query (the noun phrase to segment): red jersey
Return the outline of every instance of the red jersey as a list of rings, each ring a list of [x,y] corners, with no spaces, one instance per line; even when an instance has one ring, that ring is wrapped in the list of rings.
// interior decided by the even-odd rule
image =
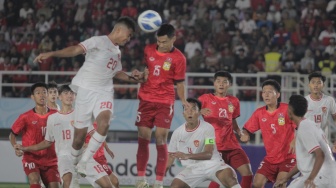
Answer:
[[[49,109],[48,113],[44,115],[40,115],[35,112],[35,108],[20,115],[18,119],[14,123],[12,126],[12,133],[16,135],[22,134],[22,146],[26,147],[37,144],[43,141],[46,133],[47,120],[48,116],[58,111]],[[25,152],[23,156],[23,161],[33,161],[43,166],[52,166],[57,165],[57,158],[54,145],[53,143],[49,148],[42,150],[34,152]]]
[[[232,120],[240,116],[240,104],[238,98],[234,97],[235,96],[218,97],[212,94],[205,94],[199,97],[202,104],[202,108],[208,108],[213,112],[207,116],[203,116],[203,119],[214,127],[215,131],[217,149],[221,151],[230,150],[236,149],[241,147],[233,131]]]
[[[101,161],[101,158],[103,155],[106,161],[105,155],[104,148],[105,141],[99,148],[94,155],[93,158],[98,162],[96,159],[100,159]],[[91,134],[93,134],[97,128],[97,124],[95,122],[93,125],[94,129],[89,132],[86,137],[85,143],[89,143],[89,142],[91,138]]]
[[[184,81],[185,77],[186,67],[186,59],[184,55],[175,47],[171,52],[167,53],[161,53],[157,51],[157,44],[146,45],[144,52],[145,56],[145,63],[148,68],[149,72],[148,79],[145,83],[142,83],[137,97],[141,100],[169,104],[174,104],[175,99],[174,81]]]
[[[266,155],[265,160],[272,164],[277,164],[282,162],[289,158],[295,158],[295,154],[288,154],[289,150],[291,141],[293,140],[296,126],[288,117],[287,112],[288,104],[284,103],[280,103],[278,108],[272,113],[268,112],[265,106],[258,108],[252,115],[249,120],[245,123],[244,128],[248,131],[252,133],[261,130],[263,140],[266,151]]]

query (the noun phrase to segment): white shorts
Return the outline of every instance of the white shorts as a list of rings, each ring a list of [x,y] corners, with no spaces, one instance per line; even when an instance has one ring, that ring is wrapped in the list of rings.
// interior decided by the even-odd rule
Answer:
[[[79,129],[85,128],[88,127],[93,124],[93,122],[102,111],[108,110],[113,114],[114,103],[113,102],[113,94],[103,94],[79,87],[78,90],[75,102],[75,127]]]
[[[221,185],[221,181],[217,178],[216,173],[221,170],[228,168],[230,168],[235,172],[231,167],[223,162],[215,161],[207,162],[209,161],[206,162],[198,163],[190,167],[187,167],[178,174],[175,178],[177,178],[181,180],[187,184],[192,188],[197,186],[201,183],[208,180],[217,182],[217,183]]]
[[[93,160],[89,160],[86,167],[86,177],[85,177],[88,181],[93,187],[97,188],[101,187],[96,183],[96,181],[105,176],[109,176],[108,175],[104,169],[99,163],[92,159]]]
[[[72,161],[72,157],[67,155],[60,155],[62,156],[58,156],[58,168],[60,175],[61,179],[66,173],[72,173],[72,178],[70,186],[72,188],[78,188],[80,187],[79,183],[79,179],[78,175],[75,171],[75,166],[74,166]]]
[[[314,180],[316,187],[321,188],[335,188],[336,184],[335,177],[336,177],[336,173],[333,177],[331,174],[323,174],[319,173]],[[304,183],[307,179],[309,176],[309,174],[305,175],[302,175],[299,177],[293,180],[288,187],[289,188],[299,188],[304,187]]]

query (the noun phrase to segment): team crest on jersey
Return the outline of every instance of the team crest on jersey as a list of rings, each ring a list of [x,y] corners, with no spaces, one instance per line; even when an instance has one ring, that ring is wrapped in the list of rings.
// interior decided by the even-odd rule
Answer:
[[[199,147],[199,140],[194,140],[194,143],[195,147]]]
[[[278,118],[278,124],[282,126],[283,125],[285,125],[285,119],[283,113],[279,113]]]
[[[164,63],[163,66],[163,70],[168,71],[170,70],[171,64],[172,59],[171,58],[167,58]]]
[[[230,102],[228,106],[228,111],[231,113],[233,113],[234,109],[234,107],[232,103]]]
[[[322,112],[325,113],[327,112],[327,107],[322,107]]]
[[[74,126],[74,120],[71,120],[70,124],[72,125],[70,126]]]

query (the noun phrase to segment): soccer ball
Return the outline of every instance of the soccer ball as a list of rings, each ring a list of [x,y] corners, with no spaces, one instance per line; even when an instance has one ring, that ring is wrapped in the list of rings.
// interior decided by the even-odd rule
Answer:
[[[139,16],[137,21],[139,26],[140,27],[142,31],[147,32],[154,32],[159,29],[160,25],[162,24],[162,20],[160,15],[155,11],[151,10],[147,10],[143,12],[139,15]]]

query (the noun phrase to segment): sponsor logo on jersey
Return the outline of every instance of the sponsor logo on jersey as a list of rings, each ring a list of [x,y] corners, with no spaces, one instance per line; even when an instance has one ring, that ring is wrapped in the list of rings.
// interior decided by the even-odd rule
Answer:
[[[285,125],[285,119],[283,113],[279,113],[278,116],[278,124],[282,126]]]
[[[54,124],[54,126],[58,126],[62,124],[61,123],[58,123]]]
[[[37,122],[38,121],[31,121],[33,122],[31,123],[35,125]]]
[[[171,58],[167,58],[164,63],[162,68],[164,69],[162,70],[169,71],[170,70],[171,64],[172,59]]]
[[[262,122],[266,122],[268,120],[266,118],[262,118]]]
[[[234,109],[234,107],[232,103],[230,102],[228,106],[228,109],[230,113],[233,113]]]
[[[214,105],[217,103],[214,101],[210,102]]]
[[[163,120],[167,123],[169,123],[171,121],[168,119]]]
[[[199,147],[199,140],[194,140],[194,143],[195,147]]]
[[[149,61],[154,61],[156,59],[153,57],[149,57]]]
[[[179,143],[185,143],[185,141],[181,140],[179,140]]]

